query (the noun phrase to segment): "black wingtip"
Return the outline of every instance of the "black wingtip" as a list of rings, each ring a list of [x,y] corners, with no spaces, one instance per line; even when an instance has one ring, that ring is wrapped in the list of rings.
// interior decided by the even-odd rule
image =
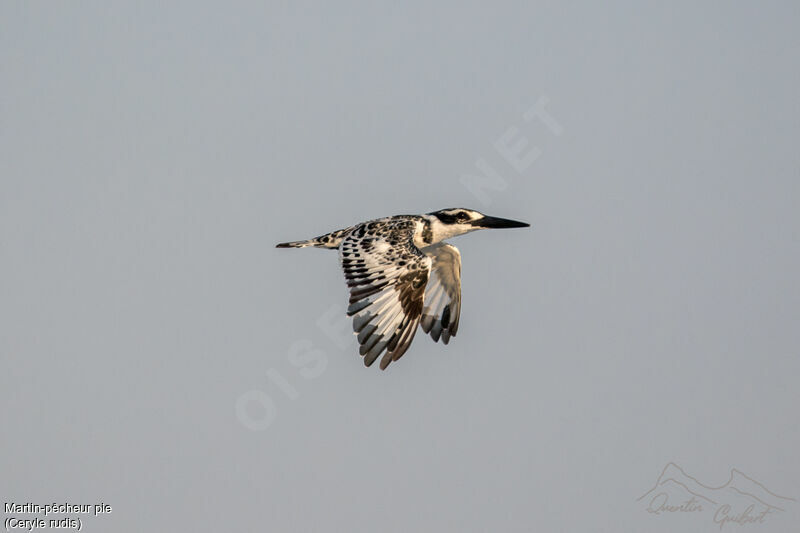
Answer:
[[[288,243],[278,243],[276,246],[276,248],[290,248],[292,244]]]

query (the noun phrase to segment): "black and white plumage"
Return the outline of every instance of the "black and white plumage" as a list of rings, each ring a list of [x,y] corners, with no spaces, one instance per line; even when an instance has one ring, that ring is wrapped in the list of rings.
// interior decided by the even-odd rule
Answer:
[[[399,215],[365,222],[308,240],[277,244],[278,248],[293,248],[312,247],[338,249],[340,261],[350,293],[348,316],[353,316],[353,328],[358,340],[365,365],[369,366],[382,354],[380,366],[383,370],[407,351],[419,326],[437,342],[441,339],[445,345],[457,334],[461,310],[461,258],[458,249],[443,240],[479,229],[529,227],[527,223],[487,216],[473,210],[453,208],[422,215]]]

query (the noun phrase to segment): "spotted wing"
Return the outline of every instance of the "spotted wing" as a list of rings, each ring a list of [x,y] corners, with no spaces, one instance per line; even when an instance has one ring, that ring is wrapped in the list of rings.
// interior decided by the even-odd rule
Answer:
[[[457,248],[449,244],[441,242],[425,248],[421,251],[432,259],[432,264],[430,278],[424,294],[424,306],[421,322],[421,326],[424,332],[430,334],[434,341],[438,342],[441,337],[444,344],[448,343],[451,337],[456,335],[459,323],[461,303],[461,257]]]
[[[408,348],[414,337],[422,313],[424,293],[432,260],[420,252],[413,242],[414,222],[407,221],[388,227],[366,223],[356,228],[342,242],[340,249],[340,259],[350,292],[348,315],[353,317],[353,328],[357,335],[365,365],[369,366],[385,351],[380,364],[381,369],[385,369],[389,363],[400,358]]]

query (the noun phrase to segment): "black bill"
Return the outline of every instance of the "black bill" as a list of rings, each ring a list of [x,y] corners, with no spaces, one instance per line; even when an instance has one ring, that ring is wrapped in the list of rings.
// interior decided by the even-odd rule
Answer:
[[[513,220],[488,216],[486,216],[478,220],[472,221],[472,225],[484,228],[491,228],[495,229],[506,228],[514,228],[529,227],[530,224]]]

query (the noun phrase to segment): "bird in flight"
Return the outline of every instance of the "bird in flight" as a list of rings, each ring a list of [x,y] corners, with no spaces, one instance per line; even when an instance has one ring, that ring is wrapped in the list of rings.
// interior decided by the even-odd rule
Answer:
[[[407,351],[419,326],[437,342],[441,338],[445,345],[457,333],[461,306],[461,258],[458,249],[443,240],[480,229],[530,227],[527,223],[489,216],[464,208],[452,208],[421,215],[399,215],[368,221],[303,241],[280,243],[277,248],[294,248],[313,247],[339,250],[339,258],[350,292],[347,315],[353,317],[353,328],[358,340],[365,365],[370,366],[384,352],[379,368],[384,369]]]

